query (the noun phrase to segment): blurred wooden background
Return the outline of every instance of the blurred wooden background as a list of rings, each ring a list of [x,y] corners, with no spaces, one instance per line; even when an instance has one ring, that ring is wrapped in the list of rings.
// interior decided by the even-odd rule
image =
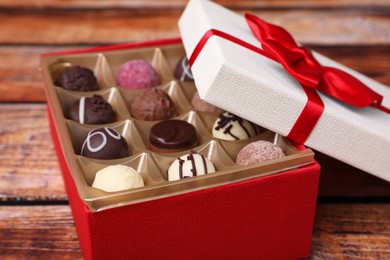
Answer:
[[[139,0],[120,1],[98,0],[70,1],[62,0],[1,0],[0,5],[0,259],[73,259],[82,258],[55,153],[49,132],[43,87],[39,72],[39,55],[46,52],[85,47],[173,37],[179,36],[177,21],[187,1]],[[390,87],[390,0],[321,0],[282,0],[278,1],[266,0],[220,0],[215,1],[240,13],[251,12],[290,31],[298,41]],[[390,184],[384,181],[321,154],[317,154],[317,159],[323,166],[312,246],[312,259],[390,259]]]

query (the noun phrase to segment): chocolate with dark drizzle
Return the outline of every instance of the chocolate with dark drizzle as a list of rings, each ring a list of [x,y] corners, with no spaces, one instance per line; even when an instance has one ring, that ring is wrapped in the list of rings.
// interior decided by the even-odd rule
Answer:
[[[216,125],[215,130],[219,130],[222,128],[226,127],[223,132],[224,134],[228,134],[234,138],[236,140],[240,140],[239,137],[235,136],[231,131],[233,125],[226,126],[231,122],[235,122],[236,120],[239,124],[244,130],[248,137],[249,139],[251,136],[248,130],[243,124],[244,119],[238,116],[231,113],[227,112],[228,117],[225,115],[226,113],[223,113],[219,115],[219,120],[217,123],[217,127]],[[257,136],[258,130],[256,126],[252,123],[248,121],[251,124]]]
[[[180,158],[180,157],[178,158],[179,162],[179,177],[180,179],[197,176],[197,172],[194,155],[198,153],[195,151],[191,151],[191,153],[186,157],[187,161],[191,161],[192,167],[192,168],[190,171],[192,172],[192,176],[183,176],[183,166],[185,162],[186,161]],[[204,169],[206,174],[208,173],[207,164],[205,159],[204,156],[200,155],[200,156],[202,160]]]

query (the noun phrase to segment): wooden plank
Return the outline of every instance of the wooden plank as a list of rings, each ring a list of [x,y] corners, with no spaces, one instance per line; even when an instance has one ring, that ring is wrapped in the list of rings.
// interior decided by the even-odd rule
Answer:
[[[82,259],[80,247],[69,205],[67,206],[0,206],[0,251],[1,259],[73,259]]]
[[[317,210],[312,243],[312,259],[390,259],[390,204],[319,204]]]
[[[10,0],[0,2],[0,8],[34,8],[38,9],[47,8],[62,8],[71,9],[94,8],[176,8],[183,8],[189,0],[172,0],[168,1],[156,0],[130,0],[126,1],[94,0],[86,0],[82,1],[70,0],[66,1],[56,0],[55,1],[49,0],[33,1],[35,0]],[[236,9],[241,8],[338,8],[342,7],[346,8],[363,7],[388,7],[390,4],[388,0],[362,0],[358,1],[352,0],[345,0],[341,1],[337,0],[324,0],[320,1],[312,0],[286,0],[282,1],[266,0],[259,1],[255,0],[235,1],[237,0],[215,0],[216,3]]]
[[[0,57],[4,60],[0,64],[0,101],[7,102],[44,102],[45,99],[41,77],[38,69],[39,65],[39,56],[44,53],[68,49],[84,48],[87,46],[73,46],[50,47],[38,46],[0,46]],[[314,45],[309,47],[325,55],[384,84],[390,86],[390,49],[389,45],[381,46],[334,46],[336,47]]]
[[[39,70],[39,58],[41,54],[65,48],[65,47],[59,47],[54,48],[50,47],[20,46],[15,46],[11,47],[3,46],[0,49],[0,56],[3,62],[0,62],[0,101],[13,102],[45,102],[45,96],[41,76]],[[71,49],[76,47],[66,47],[67,49]]]
[[[46,107],[44,104],[9,105],[5,104],[0,104],[0,116],[1,120],[0,129],[0,182],[1,186],[0,195],[0,200],[15,201],[66,200],[62,177],[60,173],[55,152],[49,131]]]
[[[388,259],[390,255],[389,245],[390,241],[390,205],[384,204],[318,204],[312,242],[311,259]],[[33,259],[48,257],[52,259],[81,259],[81,253],[69,206],[11,206],[0,206],[0,254],[3,259],[18,259],[26,257]]]
[[[0,181],[1,185],[0,200],[9,202],[22,201],[63,201],[67,200],[57,159],[50,135],[49,130],[46,108],[45,104],[0,104]],[[322,198],[333,197],[350,197],[354,198],[373,197],[377,199],[390,198],[390,183],[386,182],[326,156],[319,154],[317,158],[323,167],[319,193]]]
[[[45,10],[41,12],[0,12],[0,32],[0,44],[72,44],[76,43],[91,44],[115,43],[172,37],[179,36],[177,22],[183,10],[167,10],[163,12],[159,10],[136,10],[132,12],[125,9],[115,9],[113,10]],[[387,9],[378,11],[356,10],[289,10],[285,11],[275,10],[240,10],[240,13],[250,11],[270,22],[283,26],[292,33],[299,42],[310,44],[333,45],[347,44],[351,45],[362,44],[388,44],[390,40],[390,35],[388,31],[390,20]]]

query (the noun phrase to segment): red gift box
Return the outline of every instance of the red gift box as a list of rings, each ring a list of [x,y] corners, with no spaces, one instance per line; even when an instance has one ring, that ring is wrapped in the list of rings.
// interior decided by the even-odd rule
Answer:
[[[146,259],[220,259],[228,258],[263,259],[300,259],[310,256],[311,236],[315,212],[320,166],[316,163],[297,169],[273,175],[248,180],[155,200],[114,208],[99,212],[91,212],[79,196],[73,179],[59,144],[53,121],[50,119],[51,131],[57,152],[83,255],[85,259],[129,259],[133,258]]]
[[[292,259],[305,258],[309,256],[312,230],[314,219],[320,170],[320,166],[315,162],[298,168],[266,176],[261,176],[154,199],[110,208],[100,211],[93,211],[80,196],[74,177],[69,167],[69,161],[63,148],[53,110],[52,103],[48,99],[48,104],[51,132],[58,156],[83,255],[85,259],[128,259],[132,258],[149,259],[185,258],[190,259],[215,258]],[[180,39],[158,41],[114,46],[76,51],[76,53],[87,53],[97,51],[106,51],[122,49],[129,49],[180,43]]]

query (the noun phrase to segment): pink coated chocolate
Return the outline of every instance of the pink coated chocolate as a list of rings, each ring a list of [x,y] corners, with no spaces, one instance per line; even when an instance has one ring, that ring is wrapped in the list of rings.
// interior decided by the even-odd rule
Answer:
[[[118,68],[116,75],[118,85],[124,88],[131,89],[145,89],[150,88],[156,86],[160,84],[160,79],[155,69],[151,65],[151,64],[144,60],[138,59],[134,59],[136,60],[131,60],[125,63]]]

